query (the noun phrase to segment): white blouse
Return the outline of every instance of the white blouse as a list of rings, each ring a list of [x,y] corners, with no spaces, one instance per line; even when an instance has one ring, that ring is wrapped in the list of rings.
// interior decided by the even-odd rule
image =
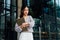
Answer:
[[[33,32],[33,28],[35,23],[32,17],[33,16],[28,16],[25,20],[25,22],[28,22],[30,24],[28,28],[27,27],[28,31],[29,32]],[[21,32],[22,30],[18,25],[16,22],[15,27],[15,31],[17,32]]]

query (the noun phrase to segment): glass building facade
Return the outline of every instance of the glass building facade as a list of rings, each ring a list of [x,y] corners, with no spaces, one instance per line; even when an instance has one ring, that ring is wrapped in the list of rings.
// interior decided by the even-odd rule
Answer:
[[[17,10],[16,1],[17,0],[0,0],[0,40],[17,40],[15,38],[17,37],[15,32],[14,31],[14,23],[16,19],[16,15],[17,11],[16,8]]]
[[[33,33],[34,37],[34,40],[60,40],[60,0],[22,0],[22,5],[26,5],[30,7],[29,11],[30,9],[30,16],[31,14],[34,19],[35,21],[35,26],[33,27],[34,31]],[[16,13],[18,13],[17,10],[18,10],[17,7],[18,9],[17,4],[18,6],[17,2],[18,4],[17,0],[0,0],[0,40],[17,40],[17,33],[15,32],[14,27],[18,14]]]

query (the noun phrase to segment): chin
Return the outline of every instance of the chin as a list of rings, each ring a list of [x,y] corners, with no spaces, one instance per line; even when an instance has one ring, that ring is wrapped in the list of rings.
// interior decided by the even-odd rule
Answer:
[[[27,16],[28,16],[28,14],[24,15]]]

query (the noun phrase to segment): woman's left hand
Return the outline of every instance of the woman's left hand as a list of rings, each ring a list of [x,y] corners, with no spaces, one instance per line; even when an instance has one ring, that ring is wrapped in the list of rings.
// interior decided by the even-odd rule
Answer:
[[[28,27],[29,25],[29,23],[24,23],[26,24],[25,27]]]

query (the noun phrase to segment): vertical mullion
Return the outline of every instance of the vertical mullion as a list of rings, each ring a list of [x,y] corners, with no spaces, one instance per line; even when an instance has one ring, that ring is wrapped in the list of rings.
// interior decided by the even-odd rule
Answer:
[[[56,0],[54,0],[54,13],[55,21],[56,33],[56,40],[58,40],[58,35],[57,37],[58,33],[57,24],[57,19],[56,8]]]
[[[6,9],[5,12],[5,40],[6,40],[6,34],[7,36],[6,31],[7,33],[6,28],[7,30],[6,26],[7,28],[6,21]],[[5,9],[7,5],[6,1],[8,0],[5,0]]]
[[[0,28],[1,26],[1,9],[0,11]],[[1,33],[0,31],[0,36],[1,34]],[[1,31],[1,27],[0,30]],[[1,2],[0,1],[0,3],[1,3]],[[1,36],[0,37],[1,38]],[[1,39],[0,39],[0,40],[1,40]]]
[[[18,16],[18,1],[16,0],[16,19]]]
[[[10,35],[12,35],[12,37],[10,38],[12,40],[15,38],[13,37],[13,31],[12,30],[13,29],[13,24],[12,21],[15,20],[12,18],[13,17],[13,13],[12,13],[13,11],[12,9],[13,9],[13,5],[12,2],[13,2],[13,0],[10,0],[10,25],[11,27],[10,27]],[[11,38],[12,38],[12,39]]]

